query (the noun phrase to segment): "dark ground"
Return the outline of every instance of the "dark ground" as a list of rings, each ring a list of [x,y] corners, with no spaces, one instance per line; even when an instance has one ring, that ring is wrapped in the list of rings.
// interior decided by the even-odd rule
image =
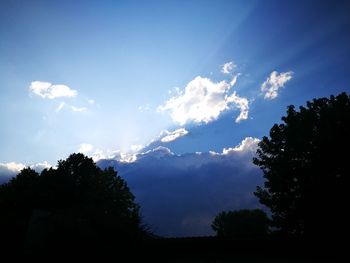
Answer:
[[[218,239],[214,237],[203,237],[201,238],[172,238],[155,240],[151,240],[141,245],[146,257],[163,262],[336,262],[342,262],[342,251],[340,245],[331,247],[326,246],[324,242],[295,239],[265,238],[251,240],[247,239],[233,240],[235,239]]]
[[[336,242],[310,241],[298,239],[287,239],[267,237],[258,239],[221,239],[213,237],[191,237],[189,238],[158,238],[140,241],[126,241],[101,247],[98,249],[91,247],[82,247],[78,244],[72,247],[68,250],[58,245],[55,249],[48,251],[44,250],[28,251],[12,250],[11,248],[1,251],[3,258],[10,258],[23,257],[31,259],[43,258],[50,261],[59,259],[70,260],[75,259],[98,260],[99,262],[105,259],[111,259],[115,262],[190,262],[222,263],[229,262],[247,263],[256,262],[272,263],[321,262],[348,262],[345,256],[345,242]]]

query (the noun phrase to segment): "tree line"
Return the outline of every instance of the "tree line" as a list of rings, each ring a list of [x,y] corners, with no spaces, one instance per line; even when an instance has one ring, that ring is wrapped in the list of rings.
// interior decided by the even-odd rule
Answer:
[[[65,160],[58,161],[57,168],[44,169],[40,175],[31,168],[26,168],[8,182],[0,186],[0,224],[2,228],[1,239],[9,247],[17,247],[19,251],[35,252],[43,249],[48,252],[53,252],[75,250],[73,252],[95,250],[106,250],[117,244],[121,240],[125,241],[145,238],[150,235],[147,229],[141,222],[140,208],[135,202],[135,198],[129,189],[125,181],[111,168],[103,170],[96,166],[92,159],[79,153],[72,154]]]
[[[299,237],[311,240],[322,240],[328,242],[336,242],[347,238],[349,233],[348,197],[350,169],[348,164],[350,144],[350,98],[346,93],[342,93],[337,96],[315,99],[306,102],[306,106],[300,106],[299,111],[292,105],[287,108],[287,115],[282,118],[282,123],[273,125],[268,136],[264,136],[258,146],[257,155],[252,161],[262,169],[265,181],[263,186],[258,186],[254,193],[262,204],[269,208],[272,216],[270,221],[262,210],[243,211],[232,211],[219,213],[213,223],[212,228],[216,231],[218,236],[241,236],[245,228],[245,236],[272,234],[287,237]]]
[[[349,185],[349,166],[348,162],[350,145],[350,98],[345,92],[337,96],[315,99],[308,102],[298,110],[292,105],[287,108],[287,115],[282,118],[282,123],[273,125],[268,136],[263,137],[258,146],[257,155],[252,161],[263,170],[264,186],[258,186],[255,193],[261,204],[265,205],[271,212],[271,218],[261,209],[250,210],[224,211],[219,213],[212,222],[212,228],[218,237],[253,238],[270,235],[278,235],[288,237],[304,237],[314,239],[322,238],[333,240],[348,236],[349,217],[347,211],[347,200]],[[92,159],[80,154],[71,154],[67,159],[58,161],[57,167],[43,170],[40,174],[30,168],[26,168],[8,182],[0,186],[0,224],[2,228],[1,239],[9,246],[16,246],[20,249],[31,252],[40,249],[55,251],[59,249],[72,249],[76,251],[90,249],[109,250],[121,240],[142,240],[154,237],[141,220],[140,209],[126,183],[112,168],[103,170],[96,166]]]

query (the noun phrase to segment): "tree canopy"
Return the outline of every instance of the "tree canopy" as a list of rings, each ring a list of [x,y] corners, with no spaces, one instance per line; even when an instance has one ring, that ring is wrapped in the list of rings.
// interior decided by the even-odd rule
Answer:
[[[0,187],[0,224],[7,227],[5,232],[18,244],[41,246],[52,248],[59,244],[74,248],[87,246],[94,247],[115,244],[118,240],[135,239],[145,236],[146,233],[142,226],[139,211],[139,207],[135,202],[134,197],[124,180],[111,168],[103,170],[96,166],[92,159],[80,154],[72,154],[65,160],[59,160],[57,167],[43,170],[40,175],[30,168],[25,168],[14,178]]]
[[[349,183],[349,173],[348,152],[350,148],[350,98],[345,92],[337,96],[315,99],[306,103],[306,107],[301,106],[298,112],[293,105],[288,107],[286,116],[282,117],[283,123],[274,125],[270,131],[270,137],[264,137],[260,143],[254,163],[262,169],[265,182],[263,187],[258,187],[255,195],[259,198],[261,203],[270,208],[272,212],[274,225],[283,233],[313,237],[337,237],[348,232],[349,219],[347,215]]]
[[[247,209],[241,209],[243,210],[231,211],[224,211],[218,214],[215,218],[212,224],[212,228],[216,233],[218,237],[248,238],[251,238],[263,236],[268,233],[269,225],[269,220],[265,212],[260,209],[249,210]]]

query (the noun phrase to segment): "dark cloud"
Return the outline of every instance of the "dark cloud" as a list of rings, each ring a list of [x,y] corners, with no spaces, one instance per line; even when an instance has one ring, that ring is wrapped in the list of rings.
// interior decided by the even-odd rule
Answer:
[[[144,221],[152,227],[156,234],[167,236],[188,236],[209,235],[213,234],[210,225],[216,214],[223,210],[229,210],[260,207],[258,200],[253,195],[257,185],[262,185],[262,175],[259,169],[252,164],[252,158],[256,149],[257,139],[246,138],[240,145],[234,148],[225,149],[222,153],[190,153],[179,155],[174,154],[168,148],[160,147],[136,155],[136,161],[129,163],[122,162],[112,159],[98,161],[98,165],[103,168],[110,166],[114,167],[127,182],[131,190],[135,194],[137,201],[141,206]],[[0,164],[0,183],[8,181],[11,177],[15,176],[24,165],[14,163]],[[48,164],[39,164],[30,166],[40,171]]]
[[[4,164],[0,163],[0,184],[6,183],[8,180],[17,175],[17,171],[9,168],[7,164]]]
[[[256,143],[252,145],[251,140],[247,147],[243,147],[239,150],[228,150],[225,154],[211,153],[192,153],[180,155],[175,155],[168,148],[160,147],[137,156],[137,161],[130,163],[121,163],[115,160],[99,160],[98,165],[103,168],[112,165],[127,182],[141,207],[145,222],[149,224],[157,234],[167,236],[186,236],[209,235],[213,234],[210,225],[216,214],[223,210],[229,210],[260,207],[258,200],[254,197],[253,192],[262,182],[261,171],[251,163]]]

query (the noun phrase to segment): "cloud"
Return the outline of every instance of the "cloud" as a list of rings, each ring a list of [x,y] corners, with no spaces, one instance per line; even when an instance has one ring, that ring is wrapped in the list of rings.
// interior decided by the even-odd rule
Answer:
[[[230,95],[229,91],[236,83],[238,75],[237,75],[229,82],[224,81],[214,82],[209,78],[197,77],[187,84],[185,90],[180,92],[165,102],[165,104],[158,107],[158,111],[163,112],[170,111],[170,115],[174,122],[184,125],[190,122],[199,123],[207,123],[217,119],[222,112],[229,109],[232,105],[240,110],[240,115],[237,117],[236,122],[240,122],[240,121],[248,118],[248,113],[249,107],[247,99],[239,96],[235,92]]]
[[[242,120],[246,120],[248,118],[249,108],[249,103],[247,99],[236,95],[236,92],[235,92],[228,97],[226,99],[228,103],[234,103],[235,107],[239,109],[240,110],[240,114],[239,115],[235,120],[236,123],[238,123],[242,121]]]
[[[132,152],[137,152],[144,148],[145,146],[141,144],[132,144],[130,148]]]
[[[180,128],[170,132],[166,130],[164,133],[167,134],[159,140],[162,141],[160,142],[166,143],[174,141],[179,138],[184,136],[189,133],[188,132],[187,130],[183,128]]]
[[[141,206],[141,211],[145,221],[152,227],[156,234],[167,236],[200,236],[213,234],[210,225],[216,214],[224,210],[230,210],[261,207],[257,199],[253,194],[257,186],[262,184],[263,179],[260,169],[251,163],[256,145],[259,140],[248,136],[237,146],[225,149],[221,152],[188,153],[179,155],[175,154],[169,149],[165,147],[158,147],[143,153],[136,154],[135,161],[127,163],[118,161],[116,158],[101,160],[97,164],[103,168],[110,166],[114,167],[127,182],[131,190],[136,195],[136,200]]]
[[[174,154],[169,148],[162,146],[158,146],[158,147],[151,150],[145,151],[147,152],[137,154],[135,160],[135,161],[138,160],[146,158],[151,158],[160,159],[166,156],[174,156]]]
[[[89,104],[94,105],[95,104],[95,100],[91,99],[89,99],[87,100]]]
[[[41,172],[43,169],[52,167],[51,166],[51,165],[45,161],[45,162],[28,165],[27,165],[20,163],[13,162],[5,163],[0,163],[0,184],[7,182],[9,179],[17,175],[20,171],[26,167],[29,167],[37,171],[37,172]]]
[[[79,148],[78,151],[79,152],[85,154],[85,155],[91,153],[94,148],[93,145],[86,143],[82,143]]]
[[[109,154],[104,151],[100,149],[96,149],[93,153],[88,155],[89,156],[96,162],[102,159],[105,159],[112,158],[116,155],[114,154]]]
[[[24,168],[25,168],[25,165],[24,165],[20,163],[10,162],[8,163],[0,163],[0,165],[1,169],[10,171],[18,173],[16,172],[18,172]]]
[[[118,150],[110,151],[112,150],[106,150],[96,149],[93,145],[86,143],[82,143],[79,148],[78,151],[79,152],[90,157],[96,162],[97,162],[102,159],[114,159],[121,163],[127,163],[134,162],[136,159],[136,154],[133,152],[129,152],[125,153]],[[134,150],[138,149],[139,150],[143,148],[143,146],[141,145],[133,145],[132,148]]]
[[[31,83],[30,87],[30,91],[39,96],[43,98],[53,99],[61,97],[73,97],[77,96],[78,92],[75,90],[70,89],[68,86],[61,84],[55,84],[55,85],[48,82],[36,81],[35,81]]]
[[[236,69],[236,66],[232,61],[230,62],[225,63],[222,67],[221,72],[225,74],[230,74],[235,67]]]
[[[225,148],[220,152],[189,153],[177,155],[167,148],[161,146],[141,153],[131,154],[125,154],[118,151],[104,153],[86,143],[79,146],[83,152],[88,152],[94,155],[100,154],[97,164],[102,168],[113,166],[125,180],[141,206],[141,211],[145,221],[152,227],[156,234],[167,236],[200,236],[213,234],[210,225],[216,214],[224,210],[231,210],[247,208],[262,208],[253,193],[258,185],[263,184],[263,178],[260,169],[252,164],[252,161],[259,139],[248,136],[237,145],[230,148]],[[10,162],[12,163],[0,163],[0,182],[7,181],[25,167],[25,164]],[[38,171],[50,167],[47,161],[29,166]]]
[[[233,154],[237,152],[242,152],[246,153],[247,152],[251,152],[255,153],[258,147],[258,143],[260,142],[260,139],[251,137],[246,137],[239,145],[233,148],[224,148],[222,154],[226,154],[225,155],[229,154]]]
[[[280,88],[283,88],[286,83],[290,80],[292,79],[293,72],[292,71],[284,72],[279,74],[277,71],[273,71],[270,75],[261,86],[261,90],[264,94],[264,99],[274,99],[278,96],[278,92]]]
[[[127,163],[134,162],[136,159],[136,154],[133,152],[122,152],[118,150],[108,150],[94,149],[94,150],[87,153],[85,154],[92,158],[95,162],[98,162],[99,160],[108,159],[114,159],[121,163]]]
[[[82,112],[87,111],[87,108],[85,107],[79,107],[71,106],[68,104],[64,102],[61,102],[57,107],[55,110],[56,113],[59,113],[63,108],[67,106],[70,109],[74,112]]]
[[[102,159],[114,159],[122,163],[128,163],[136,161],[136,160],[144,157],[148,157],[154,153],[154,156],[171,155],[173,154],[168,148],[161,146],[165,143],[169,143],[175,141],[175,140],[188,134],[189,133],[185,128],[180,128],[173,131],[166,130],[161,132],[157,138],[153,139],[149,143],[145,145],[141,144],[134,144],[130,146],[129,152],[124,152],[117,150],[108,150],[94,149],[94,151],[84,151],[84,149],[90,149],[88,144],[81,144],[79,151],[88,155],[93,158],[94,161],[98,161]]]
[[[75,112],[82,112],[87,110],[87,108],[85,107],[79,107],[71,106],[72,111]]]
[[[65,106],[65,102],[61,102],[57,108],[56,108],[55,112],[57,113],[61,111],[64,107]]]

